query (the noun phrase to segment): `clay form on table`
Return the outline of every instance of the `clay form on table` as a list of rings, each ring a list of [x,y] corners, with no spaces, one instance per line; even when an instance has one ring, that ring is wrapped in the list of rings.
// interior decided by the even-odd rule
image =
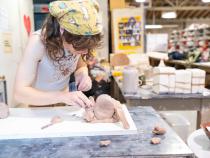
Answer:
[[[161,139],[157,137],[153,137],[151,140],[151,144],[160,144],[161,140]]]
[[[108,95],[104,94],[101,94],[96,100],[96,101],[91,97],[90,99],[93,103],[94,106],[90,108],[86,108],[84,115],[84,119],[88,122],[95,123],[112,123],[120,121],[122,122],[124,128],[126,129],[130,128],[130,126],[127,120],[123,111],[122,106],[120,102],[114,99]]]
[[[102,140],[104,141],[100,141],[100,147],[106,147],[110,145],[111,143],[111,141],[109,140]]]
[[[62,120],[60,116],[55,116],[50,120],[52,121],[48,124],[40,128],[43,129],[44,129],[48,127],[57,123],[63,122],[62,121]]]
[[[8,105],[7,105],[4,103],[0,103],[0,119],[3,119],[8,117],[9,115],[9,109]]]
[[[155,134],[160,135],[162,135],[166,133],[166,132],[165,128],[163,128],[159,126],[155,126],[152,132]]]

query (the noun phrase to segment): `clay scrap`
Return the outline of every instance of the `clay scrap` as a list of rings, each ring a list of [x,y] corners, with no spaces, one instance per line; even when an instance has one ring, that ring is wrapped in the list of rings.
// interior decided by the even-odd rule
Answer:
[[[165,128],[163,128],[159,126],[155,126],[152,132],[157,135],[162,135],[166,133],[166,132]]]
[[[161,139],[157,137],[153,137],[151,140],[151,144],[160,144],[161,140]]]
[[[61,117],[59,116],[55,116],[50,120],[52,121],[48,124],[40,128],[43,129],[44,129],[53,125],[57,123],[59,123],[63,121]]]
[[[99,147],[106,147],[110,145],[111,143],[111,141],[109,140],[102,140],[104,141],[100,141],[99,145],[101,146]]]
[[[163,128],[159,126],[155,126],[152,132],[153,134],[158,135],[164,135],[166,132],[165,128]],[[161,138],[155,137],[154,136],[151,140],[151,144],[160,144],[161,142]]]

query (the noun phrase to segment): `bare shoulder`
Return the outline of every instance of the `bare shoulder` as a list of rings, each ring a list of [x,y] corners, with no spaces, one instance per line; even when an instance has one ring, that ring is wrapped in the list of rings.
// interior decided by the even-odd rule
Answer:
[[[24,53],[24,58],[28,58],[29,57],[36,60],[41,60],[41,59],[46,51],[45,48],[44,44],[41,39],[41,35],[39,34],[34,33],[34,35],[33,33],[30,37]]]

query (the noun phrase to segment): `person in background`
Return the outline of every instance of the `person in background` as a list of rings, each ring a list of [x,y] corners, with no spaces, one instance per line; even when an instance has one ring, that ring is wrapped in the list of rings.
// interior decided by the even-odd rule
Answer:
[[[86,66],[85,61],[91,56],[91,52],[96,48],[100,46],[102,37],[101,32],[103,28],[98,15],[99,9],[98,3],[94,0],[74,0],[68,1],[64,0],[62,1],[54,1],[49,4],[49,11],[50,13],[43,25],[42,29],[32,34],[29,41],[22,59],[19,66],[16,77],[15,90],[15,99],[19,102],[26,104],[37,106],[53,105],[59,103],[63,103],[69,105],[77,105],[85,108],[92,106],[91,102],[83,93],[83,91],[88,91],[92,87],[92,82],[88,74],[88,70]],[[77,87],[77,91],[68,91],[68,86],[69,78],[72,73],[74,73]]]

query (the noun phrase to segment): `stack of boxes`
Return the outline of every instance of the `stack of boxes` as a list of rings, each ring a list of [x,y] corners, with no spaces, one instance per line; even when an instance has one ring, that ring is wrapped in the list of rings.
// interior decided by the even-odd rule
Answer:
[[[153,70],[153,91],[158,94],[165,94],[169,93],[174,94],[172,93],[180,94],[199,93],[203,93],[203,92],[205,85],[205,72],[204,70],[196,69],[176,70],[172,67],[155,67]]]
[[[175,85],[175,68],[171,67],[155,67],[153,70],[153,90],[154,92],[159,94],[170,93],[174,93]]]
[[[175,93],[182,93],[186,94],[191,93],[191,73],[190,71],[182,70],[176,70],[175,73]]]
[[[187,69],[187,71],[191,72],[192,76],[191,87],[191,93],[203,93],[203,90],[205,86],[205,78],[206,74],[204,70],[196,69]]]

